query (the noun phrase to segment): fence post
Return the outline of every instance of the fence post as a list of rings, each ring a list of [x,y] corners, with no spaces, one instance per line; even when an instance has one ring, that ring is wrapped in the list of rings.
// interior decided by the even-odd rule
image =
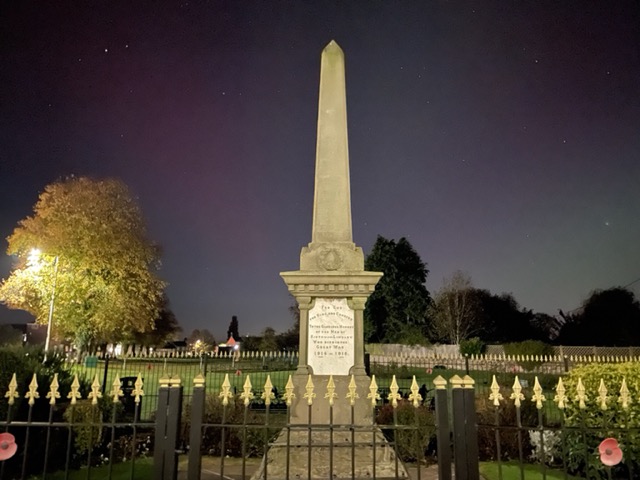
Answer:
[[[166,433],[169,392],[169,378],[163,376],[159,381],[158,399],[156,415],[156,427],[154,445],[154,480],[163,480],[164,464],[164,460],[167,440]]]
[[[478,446],[475,405],[475,392],[473,387],[474,381],[468,375],[463,379],[456,375],[449,380],[452,385],[453,419],[454,455],[455,478],[467,480],[479,480]]]
[[[180,378],[172,378],[169,383],[169,401],[167,411],[167,440],[164,463],[165,467],[164,472],[164,480],[177,480],[178,457],[177,448],[181,421],[182,405],[183,389]]]
[[[447,381],[441,376],[437,376],[433,381],[435,388],[435,413],[438,466],[438,480],[451,480],[451,462],[452,458],[451,451],[451,444],[448,405],[448,395],[446,387]]]
[[[194,385],[192,397],[190,421],[189,453],[188,458],[188,480],[200,480],[201,476],[201,458],[202,428],[205,398],[205,377],[201,374],[195,377],[193,381]]]
[[[154,480],[176,480],[178,463],[176,450],[181,417],[183,388],[180,379],[163,377],[159,380],[160,385],[158,399],[154,456]]]
[[[454,456],[455,478],[467,480],[468,476],[467,467],[467,452],[465,442],[465,422],[464,393],[462,387],[462,380],[458,375],[454,375],[450,380],[452,387],[453,432]]]
[[[475,397],[474,380],[468,375],[463,378],[463,386],[464,404],[465,410],[464,414],[465,420],[465,437],[467,456],[467,471],[469,480],[479,480],[479,452],[478,445],[477,418],[475,406]]]

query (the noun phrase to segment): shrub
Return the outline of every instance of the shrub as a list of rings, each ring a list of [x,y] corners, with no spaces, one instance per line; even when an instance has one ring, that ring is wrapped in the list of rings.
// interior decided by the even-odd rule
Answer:
[[[562,434],[560,431],[546,430],[528,430],[530,444],[532,445],[533,449],[531,453],[531,459],[539,463],[544,463],[549,466],[557,465],[562,459]]]
[[[26,348],[19,346],[0,347],[0,391],[3,395],[8,391],[10,382],[15,372],[18,386],[19,397],[15,399],[15,403],[12,409],[14,416],[21,407],[26,408],[26,402],[24,396],[35,372],[37,380],[40,398],[46,397],[53,375],[58,372],[58,380],[61,386],[60,392],[69,390],[71,376],[61,360],[53,355],[44,365],[42,349]],[[6,418],[8,404],[0,401],[0,418]],[[33,408],[37,419],[46,419],[48,408],[44,410],[44,418],[40,414],[39,409]]]
[[[89,449],[93,449],[101,444],[103,435],[102,432],[103,414],[99,405],[93,405],[91,400],[86,399],[84,400],[79,400],[77,404],[66,409],[64,413],[64,418],[66,422],[83,425],[73,427],[75,449],[77,454],[81,455],[87,453]]]
[[[394,421],[394,408],[389,404],[384,405],[379,411],[376,418],[376,423],[381,425],[382,431],[388,441],[395,443],[396,451],[399,457],[404,461],[413,461],[420,460],[430,453],[435,442],[435,425],[433,412],[425,406],[414,407],[410,401],[400,401],[396,409],[396,417]],[[384,428],[384,425],[394,425],[394,428]],[[401,428],[408,425],[412,428]]]
[[[461,355],[465,356],[478,355],[483,354],[486,350],[486,346],[485,342],[478,337],[471,338],[460,341],[459,347],[459,351]]]
[[[553,355],[554,351],[552,346],[540,341],[534,340],[526,340],[526,341],[504,344],[503,349],[504,347],[505,354],[513,356],[520,355],[521,357],[528,356],[530,360],[521,360],[516,363],[526,371],[532,371],[543,363],[542,359],[536,360],[532,358],[536,356],[541,357],[545,355]]]
[[[496,413],[496,408],[487,396],[476,397],[476,405],[478,432],[479,459],[483,461],[492,461],[497,460],[498,446],[498,440],[500,447],[500,460],[526,460],[532,450],[532,446],[526,430],[513,428],[517,423],[518,410],[513,401],[509,399],[511,389],[502,388],[501,393],[505,401],[501,402]],[[531,427],[537,425],[537,412],[534,404],[528,399],[529,395],[525,395],[527,399],[523,401],[520,408],[520,418],[522,427]],[[496,440],[496,430],[499,434]]]
[[[66,399],[72,380],[72,375],[59,356],[52,355],[43,363],[44,357],[41,349],[18,346],[0,348],[0,396],[4,396],[9,389],[9,384],[15,372],[18,396],[11,408],[10,419],[14,422],[25,421],[30,411],[32,422],[47,422],[51,412],[53,422],[62,422]],[[46,450],[47,429],[33,426],[28,445],[29,459],[26,466],[27,474],[42,470],[44,463],[44,454]],[[66,454],[67,429],[52,428],[50,431],[48,465],[50,469],[63,468]],[[56,373],[58,378],[60,398],[52,410],[46,395],[49,391],[51,382]],[[9,478],[21,471],[21,458],[17,455],[5,462],[5,474]],[[39,397],[30,409],[25,395],[35,372]],[[17,445],[25,445],[27,428],[17,426],[11,428],[11,433],[15,435]],[[4,420],[8,418],[9,405],[6,400],[0,402],[0,418]],[[85,389],[82,396],[86,396],[86,384],[81,384]]]
[[[640,437],[637,430],[640,426],[640,370],[637,363],[628,362],[617,364],[589,364],[576,367],[563,379],[569,401],[565,411],[565,426],[574,428],[565,431],[566,452],[565,462],[570,472],[586,475],[591,479],[600,479],[609,478],[605,467],[601,464],[597,452],[598,445],[605,437],[616,437],[620,444],[624,455],[622,463],[612,469],[613,478],[630,478],[629,469],[636,474],[640,469]],[[582,380],[588,398],[583,409],[576,398],[578,378]],[[625,410],[622,405],[619,394],[624,378],[632,400]],[[606,410],[601,407],[598,391],[602,379],[607,390]]]
[[[269,427],[265,427],[265,414],[260,414],[252,411],[237,397],[229,402],[228,406],[223,406],[220,398],[215,393],[206,397],[205,402],[204,425],[202,435],[201,453],[206,453],[214,455],[221,455],[224,447],[224,455],[239,457],[243,455],[250,457],[262,456],[265,452],[265,445],[276,437],[284,425],[286,418],[282,415],[269,413]],[[188,445],[191,425],[190,417],[191,405],[185,405],[181,437],[182,445]],[[223,429],[225,434],[224,446],[222,442]]]
[[[23,335],[21,331],[7,324],[2,324],[0,327],[0,346],[21,346],[23,342]]]

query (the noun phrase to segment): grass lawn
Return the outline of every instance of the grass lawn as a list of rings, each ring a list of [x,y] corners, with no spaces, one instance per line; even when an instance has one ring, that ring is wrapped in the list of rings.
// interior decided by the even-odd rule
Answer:
[[[520,464],[516,462],[501,462],[502,480],[521,480],[521,471]],[[486,480],[500,480],[498,462],[480,462],[480,472],[482,477]],[[543,478],[542,470],[540,465],[524,464],[524,480],[538,480]],[[547,479],[554,480],[577,480],[581,478],[569,475],[565,476],[564,472],[561,470],[547,468],[545,472]]]
[[[90,472],[92,480],[128,480],[132,478],[137,479],[143,478],[148,479],[153,478],[153,459],[149,457],[136,460],[134,467],[133,477],[131,474],[131,462],[125,462],[112,465],[112,474],[109,478],[109,466],[93,467]],[[69,471],[69,480],[85,480],[87,477],[87,468]],[[47,474],[47,479],[52,480],[65,480],[65,471],[60,471],[51,474]],[[34,476],[29,480],[35,480],[41,476]]]
[[[156,410],[159,380],[163,375],[177,376],[181,378],[185,397],[189,397],[192,393],[193,387],[193,379],[200,371],[201,366],[199,360],[170,360],[166,362],[143,359],[131,359],[124,362],[112,360],[109,364],[106,379],[105,396],[111,392],[114,380],[121,377],[135,377],[140,373],[143,378],[143,389],[145,394],[142,399],[140,417],[144,420],[151,418],[152,413]],[[228,373],[232,392],[241,393],[248,373],[254,393],[262,393],[267,375],[270,375],[272,384],[277,388],[280,396],[284,392],[284,388],[289,376],[295,370],[257,370],[255,365],[244,362],[239,362],[232,368],[229,360],[209,364],[206,377],[206,394],[214,394],[219,393],[226,373]],[[95,367],[74,366],[71,371],[90,382],[96,377],[102,385],[104,378],[105,361],[99,361]]]
[[[140,373],[144,380],[144,395],[141,406],[141,419],[150,419],[157,406],[157,398],[159,379],[165,375],[177,376],[181,378],[187,401],[193,390],[193,380],[203,367],[207,368],[206,387],[207,394],[216,394],[220,392],[225,373],[228,373],[232,391],[241,393],[248,374],[255,394],[262,393],[267,374],[271,376],[271,381],[281,396],[290,374],[294,374],[294,366],[290,360],[274,359],[245,359],[235,362],[222,358],[208,359],[206,366],[201,363],[200,359],[155,359],[133,358],[125,361],[113,359],[109,362],[105,388],[106,396],[111,391],[114,380],[120,377],[135,377]],[[388,389],[394,374],[403,393],[409,392],[413,375],[415,375],[418,386],[425,384],[433,394],[433,379],[440,374],[448,380],[455,374],[465,376],[464,370],[444,369],[428,370],[422,367],[412,367],[378,366],[374,364],[372,370],[380,389]],[[100,383],[104,381],[105,360],[100,360],[95,367],[86,367],[82,365],[75,365],[72,370],[90,382],[97,376]],[[489,397],[489,387],[494,373],[486,371],[474,371],[470,373],[476,382],[476,396]],[[544,411],[546,416],[545,422],[555,423],[559,422],[561,415],[554,402],[546,402]],[[550,392],[557,381],[557,375],[540,375],[540,380],[546,393]],[[513,374],[502,373],[497,375],[499,384],[509,389],[513,381]],[[525,392],[533,387],[535,374],[521,373],[518,377],[529,385],[525,387]]]

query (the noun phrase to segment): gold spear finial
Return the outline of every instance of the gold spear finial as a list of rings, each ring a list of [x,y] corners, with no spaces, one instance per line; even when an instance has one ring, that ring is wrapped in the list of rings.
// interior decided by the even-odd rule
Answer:
[[[418,407],[420,406],[422,398],[420,394],[419,393],[419,388],[416,379],[415,375],[414,374],[412,381],[412,383],[410,389],[411,393],[409,396],[409,400],[412,401],[413,406],[417,408]]]
[[[223,407],[229,405],[229,399],[233,397],[233,395],[231,392],[231,386],[228,373],[227,373],[222,384],[221,392],[219,396],[222,400]]]
[[[581,379],[579,376],[578,382],[576,388],[577,394],[575,398],[579,403],[579,408],[581,409],[585,409],[586,407],[586,401],[588,401],[588,398],[586,394],[586,389],[583,384]]]
[[[334,406],[334,401],[337,396],[335,392],[336,387],[332,375],[330,375],[327,386],[327,391],[324,397],[324,398],[328,399],[330,407]]]
[[[88,395],[88,396],[92,401],[91,403],[96,406],[99,398],[102,398],[101,387],[98,377],[97,373],[94,378],[94,380],[91,386],[91,391]]]
[[[45,397],[50,399],[50,402],[49,400],[50,405],[55,405],[57,397],[58,398],[60,398],[59,388],[58,375],[56,372],[52,381],[50,385],[50,390]]]
[[[500,392],[500,387],[497,381],[495,374],[494,373],[490,389],[491,393],[489,399],[493,404],[495,406],[499,406],[502,399],[503,401],[503,396]]]
[[[5,394],[5,398],[8,398],[8,403],[9,405],[13,405],[15,401],[15,399],[19,398],[19,394],[17,391],[18,384],[17,383],[16,373],[14,373],[10,382],[8,386],[9,388],[7,392]]]
[[[351,375],[351,379],[349,384],[348,387],[348,392],[346,396],[349,400],[351,406],[354,406],[356,401],[359,397],[359,396],[357,392],[357,386],[356,384],[354,375]]]
[[[240,398],[244,400],[244,405],[247,406],[251,403],[250,402],[254,397],[254,395],[252,391],[252,386],[249,375],[247,375],[243,386],[243,392],[240,396]]]
[[[134,396],[134,402],[136,403],[140,403],[141,401],[141,397],[144,396],[143,386],[143,382],[140,371],[134,384],[135,389],[131,392]]]
[[[544,400],[546,402],[546,397],[542,394],[543,390],[540,384],[537,375],[534,381],[534,387],[533,389],[534,393],[531,400],[536,403],[536,409],[542,409]]]
[[[120,378],[116,377],[113,382],[112,385],[112,389],[110,393],[110,395],[112,398],[113,403],[118,403],[120,397],[124,396],[123,392],[121,388],[121,384],[119,379]]]
[[[560,377],[558,383],[556,387],[556,394],[554,398],[554,402],[556,402],[558,406],[561,410],[565,408],[568,402],[568,398],[566,395],[566,390],[563,384],[562,377]]]
[[[632,399],[626,382],[626,378],[623,378],[622,384],[620,390],[620,396],[617,402],[621,403],[622,408],[626,410],[632,402]]]
[[[390,401],[393,408],[396,408],[398,404],[398,400],[400,400],[402,396],[398,393],[399,389],[399,386],[396,380],[396,376],[394,375],[393,375],[391,384],[389,389],[390,391],[388,398]]]
[[[599,404],[600,402],[600,407],[602,410],[606,410],[608,408],[607,403],[609,398],[607,395],[607,389],[604,383],[604,381],[601,377],[600,384],[598,390],[599,395],[598,396]]]
[[[67,396],[67,398],[71,400],[71,405],[75,405],[77,402],[77,400],[82,398],[80,391],[80,385],[79,380],[77,374],[76,375],[75,373],[73,382],[72,382],[70,391]]]
[[[261,396],[261,397],[264,401],[266,406],[270,405],[275,396],[273,393],[273,387],[272,383],[270,379],[270,375],[267,375],[267,377],[264,386],[264,390]]]
[[[369,388],[370,393],[367,396],[368,399],[370,399],[372,407],[375,407],[376,403],[376,401],[380,399],[380,396],[378,392],[378,387],[375,379],[375,375],[372,375],[372,377],[371,382]]]
[[[305,387],[305,392],[306,392],[303,397],[307,399],[308,406],[313,404],[313,399],[317,396],[314,392],[314,386],[311,375],[310,376],[309,374],[307,383]]]
[[[525,399],[524,395],[520,392],[522,392],[522,386],[518,378],[518,376],[515,376],[514,384],[513,384],[512,388],[513,392],[510,396],[510,398],[514,400],[514,403],[516,407],[520,407],[521,405],[521,401]]]
[[[39,394],[37,390],[38,387],[36,374],[34,372],[31,383],[29,385],[29,391],[25,394],[25,398],[29,398],[28,403],[31,406],[35,404],[35,399],[39,398]]]
[[[295,387],[294,386],[291,375],[290,374],[287,383],[285,387],[285,391],[284,398],[287,406],[291,406],[292,402],[292,401],[296,396],[294,392]]]

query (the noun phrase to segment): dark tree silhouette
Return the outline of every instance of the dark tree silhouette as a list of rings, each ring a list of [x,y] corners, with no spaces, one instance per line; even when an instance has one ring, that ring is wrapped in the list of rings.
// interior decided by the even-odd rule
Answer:
[[[365,311],[365,341],[396,343],[420,343],[426,340],[426,333],[428,324],[427,309],[431,300],[430,295],[425,286],[428,271],[426,265],[406,238],[401,238],[397,241],[379,236],[365,262],[365,269],[369,271],[380,271],[384,273],[373,294],[369,297]]]
[[[168,298],[165,293],[161,301],[161,308],[159,314],[154,320],[152,331],[145,333],[136,332],[133,337],[136,344],[147,346],[163,346],[165,342],[175,339],[176,335],[182,330],[174,313],[171,309]]]
[[[228,328],[227,334],[227,338],[233,337],[234,340],[239,341],[240,339],[239,329],[237,316],[233,315],[232,318]]]
[[[484,326],[480,336],[486,342],[494,342],[498,343],[517,342],[533,339],[538,339],[538,333],[534,328],[532,324],[534,316],[532,310],[522,309],[512,294],[503,293],[499,295],[492,294],[486,290],[479,290],[483,318],[482,322]]]
[[[624,346],[640,345],[640,305],[633,292],[621,287],[616,287],[605,290],[595,290],[584,303],[580,310],[572,314],[562,314],[565,321],[557,342],[568,345]]]

